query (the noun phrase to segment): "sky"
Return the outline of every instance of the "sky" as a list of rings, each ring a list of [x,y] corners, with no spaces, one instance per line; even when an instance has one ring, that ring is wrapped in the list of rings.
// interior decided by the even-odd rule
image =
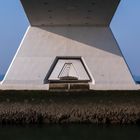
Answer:
[[[118,43],[126,62],[135,80],[140,80],[140,63],[139,59],[140,55],[140,27],[139,29],[140,21],[140,15],[139,17],[140,9],[140,0],[121,0],[121,2],[110,25],[111,28]],[[26,30],[29,25],[29,23],[22,6],[20,2],[20,0],[0,0],[0,19],[1,17],[0,24],[0,75],[4,75],[6,72],[17,50]]]
[[[136,81],[140,81],[140,27],[139,29],[140,23],[140,0],[121,0],[121,2],[111,23],[111,28],[118,43],[124,57],[127,63],[132,74]]]
[[[29,23],[23,10],[23,8],[19,0],[0,0],[0,37],[0,74],[5,74],[16,52],[17,48],[18,48],[21,41],[26,30],[29,25]]]

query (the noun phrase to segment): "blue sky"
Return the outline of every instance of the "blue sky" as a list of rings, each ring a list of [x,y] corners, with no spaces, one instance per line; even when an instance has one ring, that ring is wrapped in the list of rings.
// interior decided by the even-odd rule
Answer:
[[[115,15],[110,25],[113,32],[119,45],[121,50],[130,69],[135,78],[140,77],[140,63],[139,59],[140,55],[140,27],[139,29],[140,21],[140,15],[139,17],[140,9],[140,0],[121,0],[121,2]],[[0,19],[1,17],[0,26],[0,76],[1,74],[5,74],[14,56],[19,45],[26,30],[29,25],[29,23],[24,12],[21,3],[20,5],[20,0],[1,0],[0,3]]]
[[[114,34],[122,52],[128,65],[131,71],[134,76],[135,80],[139,80],[140,82],[140,27],[139,29],[140,23],[140,0],[121,0],[121,2],[115,15],[111,23],[111,27]]]
[[[0,74],[5,74],[5,73],[7,70],[18,47],[27,28],[29,24],[19,0],[0,0],[0,19],[1,17],[0,24]]]

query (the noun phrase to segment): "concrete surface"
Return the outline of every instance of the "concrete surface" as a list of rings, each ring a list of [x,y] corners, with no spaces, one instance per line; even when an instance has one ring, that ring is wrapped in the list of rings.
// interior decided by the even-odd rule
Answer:
[[[46,2],[42,2],[35,0],[23,0],[22,3],[24,7],[31,24],[26,33],[14,58],[9,68],[3,81],[2,82],[2,86],[20,89],[20,87],[24,89],[40,88],[44,89],[48,89],[49,85],[46,77],[50,72],[56,57],[79,57],[83,60],[91,79],[89,83],[90,89],[103,90],[118,90],[133,89],[137,89],[137,85],[136,85],[126,64],[121,53],[117,43],[109,27],[110,21],[117,7],[119,0],[106,0],[102,1],[100,0],[92,1],[88,0],[76,1],[67,2],[63,0],[59,1],[54,0],[50,0]],[[93,16],[94,20],[93,21],[92,17],[86,25],[81,21],[87,22],[88,19],[84,18],[83,20],[81,19],[83,15],[86,16]],[[53,26],[49,24],[51,20],[48,20],[47,16],[53,16],[54,13],[53,21],[54,20]],[[73,9],[76,5],[77,7],[75,10]],[[71,20],[67,19],[68,16]],[[68,21],[71,25],[67,24]]]
[[[36,27],[30,27],[25,38],[22,43],[19,49],[15,59],[12,64],[7,73],[3,82],[3,84],[20,84],[27,85],[29,84],[40,85],[44,83],[44,80],[52,65],[54,61],[56,56],[81,56],[84,60],[89,70],[95,81],[95,85],[103,85],[103,87],[110,84],[115,87],[118,87],[118,85],[128,85],[128,87],[135,84],[128,69],[126,65],[116,42],[109,27],[66,27],[68,26],[62,27],[55,27],[46,27],[42,28]]]
[[[0,84],[0,90],[37,90],[35,91],[42,90],[49,90],[49,84],[41,85],[27,84],[29,85],[25,84]],[[118,90],[116,91],[126,90],[130,91],[135,90],[135,91],[140,90],[140,85],[116,85],[112,84],[111,86],[111,84],[105,85],[101,84],[103,85],[95,85],[89,84],[89,90],[100,90],[107,91]],[[56,89],[52,91],[69,91],[68,89],[64,88],[54,88]],[[75,91],[83,91],[83,88],[81,88],[77,89],[79,88],[75,89]],[[87,89],[86,90],[87,92]]]
[[[33,0],[21,0],[22,3],[29,20],[32,26],[50,26],[56,25],[60,26],[71,25],[75,25],[80,26],[78,25],[83,25],[88,26],[86,25],[103,26],[108,26],[115,12],[120,0],[49,0],[45,1]]]

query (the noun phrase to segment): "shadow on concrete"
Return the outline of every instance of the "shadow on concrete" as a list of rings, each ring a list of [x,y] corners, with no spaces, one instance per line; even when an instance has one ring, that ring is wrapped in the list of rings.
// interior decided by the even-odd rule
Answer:
[[[94,47],[101,50],[114,54],[122,57],[120,49],[114,37],[110,28],[108,27],[99,27],[98,30],[92,30],[96,32],[92,33],[94,32],[90,32],[90,27],[87,27],[83,26],[81,31],[81,27],[75,27],[71,26],[68,28],[62,26],[58,27],[54,26],[50,26],[46,27],[39,27],[40,29],[65,37],[78,42],[88,45],[91,47]],[[105,41],[109,42],[108,44],[104,44],[104,40]],[[113,43],[111,42],[110,44],[110,39],[111,41],[113,38]],[[100,37],[100,41],[99,39]]]

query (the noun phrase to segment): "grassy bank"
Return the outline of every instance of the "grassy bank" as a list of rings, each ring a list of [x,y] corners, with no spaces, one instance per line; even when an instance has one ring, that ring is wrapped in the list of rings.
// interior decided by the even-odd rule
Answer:
[[[6,91],[8,90],[2,91],[1,89],[0,94],[0,124],[26,124],[49,123],[95,123],[102,124],[100,123],[113,124],[128,124],[132,123],[133,124],[140,123],[140,91],[98,91],[76,92],[59,92],[37,91]]]

